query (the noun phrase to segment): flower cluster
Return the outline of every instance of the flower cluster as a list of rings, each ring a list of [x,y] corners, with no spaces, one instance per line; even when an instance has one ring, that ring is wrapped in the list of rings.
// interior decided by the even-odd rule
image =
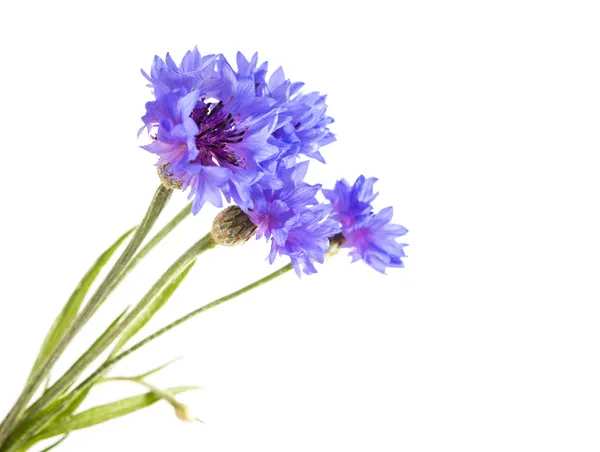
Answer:
[[[393,215],[393,207],[387,207],[377,213],[373,212],[372,202],[379,194],[373,192],[373,187],[377,179],[360,176],[352,187],[344,180],[338,181],[333,190],[323,190],[325,197],[332,203],[332,217],[341,223],[342,229],[341,246],[349,249],[354,262],[361,259],[373,268],[381,273],[385,273],[386,267],[403,267],[402,257],[405,257],[404,248],[407,244],[397,242],[397,238],[407,233],[407,229],[403,226],[390,223]]]
[[[223,198],[238,205],[256,226],[256,236],[271,242],[270,262],[278,255],[289,256],[298,274],[316,272],[313,262],[323,262],[332,236],[343,232],[347,244],[354,243],[355,253],[381,272],[381,265],[399,266],[399,254],[391,252],[389,242],[380,238],[390,231],[382,211],[377,219],[370,218],[370,200],[364,193],[353,194],[358,198],[339,199],[331,204],[320,203],[316,198],[322,187],[304,182],[310,158],[325,163],[319,149],[336,139],[329,129],[333,119],[327,115],[326,97],[316,92],[302,93],[303,83],[289,81],[280,67],[268,78],[268,63],[259,64],[257,53],[249,60],[238,52],[235,70],[223,55],[202,55],[195,49],[186,53],[179,66],[168,53],[165,59],[155,57],[150,73],[143,72],[156,99],[147,103],[141,131],[150,133],[151,143],[141,147],[158,156],[159,174],[166,186],[189,191],[189,197],[193,199],[192,212],[197,214],[207,201],[217,207],[223,206]],[[372,246],[382,245],[389,258],[385,260]],[[360,223],[372,233],[349,232]]]
[[[329,216],[332,207],[321,203],[315,198],[322,185],[310,185],[302,181],[308,168],[308,162],[304,161],[289,169],[281,167],[278,172],[280,178],[284,183],[283,187],[278,189],[264,188],[257,184],[253,189],[254,206],[246,212],[249,217],[257,227],[257,238],[265,237],[271,240],[270,264],[278,254],[289,256],[299,276],[301,271],[309,275],[316,272],[313,261],[323,263],[325,256],[329,249],[329,238],[342,231],[340,224]]]
[[[195,49],[187,52],[178,66],[168,53],[164,61],[156,56],[149,75],[143,70],[156,99],[147,103],[141,131],[146,130],[151,133],[152,143],[142,147],[160,157],[157,164],[162,169],[163,175],[181,183],[183,190],[190,189],[190,198],[194,199],[193,212],[198,213],[206,201],[220,208],[223,196],[244,208],[252,207],[251,189],[256,184],[272,189],[280,188],[283,183],[278,177],[277,168],[282,167],[293,167],[302,154],[323,161],[318,148],[335,140],[327,125],[334,121],[326,115],[325,97],[317,93],[300,94],[301,83],[291,83],[280,68],[266,81],[267,62],[259,66],[256,53],[249,62],[240,52],[237,56],[237,70],[221,55],[203,56]]]

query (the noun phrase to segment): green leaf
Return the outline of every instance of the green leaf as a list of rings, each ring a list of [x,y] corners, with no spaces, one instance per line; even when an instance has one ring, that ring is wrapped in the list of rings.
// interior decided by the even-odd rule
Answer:
[[[64,419],[69,419],[71,415],[83,402],[93,387],[91,386],[83,392],[62,410],[58,418],[57,422],[60,422]],[[53,410],[69,397],[66,395],[52,401],[45,410],[40,413],[30,421],[21,426],[16,430],[15,435],[19,436],[28,430],[30,423],[35,421]],[[30,442],[28,447],[45,438],[36,438]]]
[[[96,383],[85,390],[62,410],[58,418],[59,420],[72,415],[86,399],[89,393],[96,385],[108,382],[123,380],[138,380],[158,372],[178,360],[180,358],[176,358],[158,367],[138,376],[127,378],[123,377],[115,378],[116,377],[100,379]],[[63,396],[55,400],[44,410],[37,417],[42,416],[53,410],[70,396],[64,394]],[[115,326],[125,313],[125,312],[119,316],[107,330],[108,332]]]
[[[129,310],[129,305],[106,329],[101,336],[97,338],[90,348],[85,352],[83,356],[89,355],[94,356],[98,349],[102,344],[107,336],[109,336],[120,326],[120,322]],[[70,386],[65,386],[65,387],[61,394],[64,394],[68,390]],[[80,375],[86,369],[82,369],[78,375]],[[60,379],[57,383],[58,384],[62,383]]]
[[[162,370],[169,366],[180,359],[182,357],[178,357],[158,367],[139,375],[128,377],[109,377],[99,380],[99,383],[103,382],[107,382],[123,380],[141,380]]]
[[[144,327],[147,323],[166,303],[189,272],[195,263],[193,260],[182,272],[167,285],[162,290],[140,314],[122,333],[109,358],[109,359],[115,356],[120,350],[134,335]]]
[[[109,248],[101,255],[83,277],[60,313],[55,320],[45,339],[38,356],[33,367],[29,378],[36,374],[41,366],[60,341],[77,316],[82,303],[91,286],[103,267],[121,244],[136,228],[132,228],[124,234]]]
[[[56,424],[50,426],[35,437],[32,443],[55,436],[86,428],[121,417],[150,406],[162,399],[151,391],[144,394],[127,398],[103,405],[95,407],[78,414],[72,416],[68,418],[64,418]],[[198,389],[196,386],[182,386],[163,390],[171,396],[188,391]]]
[[[15,435],[18,436],[27,431],[32,424],[52,411],[62,403],[69,396],[62,396],[70,386],[66,386],[63,392],[58,395],[58,397],[51,402],[43,409],[39,410],[39,406],[35,403],[26,410],[25,415],[25,421],[18,426]],[[83,402],[94,385],[84,391],[61,411],[59,419],[72,414]],[[129,308],[128,306],[111,324],[95,342],[88,351],[93,350],[101,340],[117,327]],[[56,383],[60,384],[60,380]]]
[[[160,371],[164,369],[177,361],[181,359],[181,357],[178,357],[160,366],[149,371],[131,378],[138,379],[143,379]]]
[[[41,452],[48,452],[53,449],[59,445],[65,440],[67,439],[68,435],[69,434],[65,434],[62,438],[48,447],[42,450]]]

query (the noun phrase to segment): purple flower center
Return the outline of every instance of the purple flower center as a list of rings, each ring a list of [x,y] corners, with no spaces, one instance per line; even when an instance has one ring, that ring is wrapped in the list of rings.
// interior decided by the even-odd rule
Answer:
[[[243,159],[238,156],[235,152],[231,150],[231,145],[241,142],[246,131],[245,129],[239,130],[236,125],[233,115],[224,110],[224,103],[220,101],[216,103],[207,103],[202,107],[195,108],[189,116],[197,125],[200,132],[195,138],[196,144],[199,154],[194,161],[189,163],[199,163],[205,166],[245,166]]]

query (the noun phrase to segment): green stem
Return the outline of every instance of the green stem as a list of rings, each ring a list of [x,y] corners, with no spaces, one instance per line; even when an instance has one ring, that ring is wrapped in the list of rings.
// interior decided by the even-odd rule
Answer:
[[[117,381],[133,382],[143,386],[148,389],[160,398],[164,400],[170,404],[176,409],[181,403],[176,400],[174,396],[147,382],[141,378],[114,377],[103,379],[104,382]]]
[[[113,288],[119,277],[147,235],[170,198],[173,191],[160,184],[144,217],[127,246],[106,277],[89,300],[85,307],[64,335],[54,350],[27,383],[16,403],[0,426],[0,445],[4,444],[5,439],[10,435],[27,405],[42,382],[46,377],[55,363],[75,336],[88,321],[105,300]]]
[[[186,218],[191,214],[191,203],[188,203],[185,207],[162,228],[151,240],[136,253],[113,286],[112,291],[120,284],[127,274],[131,272],[143,258],[165,238],[169,234]],[[33,408],[37,409],[39,406],[37,401],[29,410],[25,411],[25,417],[29,420],[32,407]],[[46,385],[44,389],[44,393],[48,391],[50,387],[49,374],[45,381]]]
[[[146,244],[131,260],[127,266],[123,271],[115,283],[113,289],[120,284],[127,274],[132,271],[143,258],[157,245],[174,229],[186,218],[191,214],[191,203],[189,203]]]
[[[289,264],[263,278],[252,283],[240,289],[199,308],[193,311],[164,327],[138,343],[122,354],[129,352],[132,352],[178,326],[186,322],[199,314],[217,306],[241,295],[270,281],[286,273],[292,269],[292,264]]]
[[[140,301],[121,322],[121,323],[103,338],[99,340],[78,359],[64,375],[29,408],[27,415],[22,422],[32,421],[32,425],[27,428],[32,429],[36,424],[35,416],[45,408],[58,396],[68,389],[88,366],[99,357],[130,324],[135,321],[138,317],[163,289],[199,256],[216,245],[210,232],[191,247],[171,265]]]
[[[26,434],[0,450],[3,452],[13,452],[18,451],[20,446],[27,443],[28,441],[39,433],[55,419],[69,404],[92,386],[99,379],[116,364],[137,350],[181,324],[189,320],[197,315],[243,294],[268,282],[288,272],[293,268],[291,264],[289,264],[261,279],[197,309],[166,326],[152,334],[103,364],[93,373],[70,393],[59,405],[42,417],[34,424],[30,426]]]

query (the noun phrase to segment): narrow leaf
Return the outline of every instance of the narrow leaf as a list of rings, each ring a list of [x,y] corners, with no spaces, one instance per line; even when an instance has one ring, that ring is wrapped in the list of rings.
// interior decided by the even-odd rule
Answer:
[[[103,342],[106,337],[112,334],[115,329],[119,327],[120,322],[129,310],[129,305],[106,329],[101,336],[97,338],[90,348],[85,352],[84,356],[88,354],[93,356],[96,352],[98,348]],[[70,388],[66,385],[62,393],[63,394]],[[57,384],[61,381],[59,380]]]
[[[69,419],[71,415],[83,402],[93,387],[91,386],[83,392],[62,410],[58,417],[56,422],[60,422],[64,419]],[[49,406],[30,421],[16,430],[16,435],[20,435],[28,429],[30,422],[34,422],[38,419],[44,416],[53,410],[63,402],[69,395],[65,395],[53,401]],[[33,443],[30,443],[30,446],[35,443],[44,438],[35,438]]]
[[[48,447],[42,450],[41,452],[48,452],[53,449],[59,445],[65,440],[67,439],[68,435],[69,434],[65,434],[62,438]]]
[[[76,317],[86,294],[103,267],[125,239],[136,229],[132,228],[124,234],[109,248],[101,255],[83,277],[60,313],[55,320],[49,332],[46,337],[33,367],[29,378],[36,374],[41,366],[63,337],[65,333]]]
[[[45,392],[49,389],[51,381],[51,374],[50,371],[44,380],[44,392]]]
[[[162,399],[151,391],[141,395],[131,397],[107,404],[95,407],[83,412],[62,420],[55,424],[50,426],[35,437],[35,442],[48,438],[81,429],[86,428],[108,421],[124,416],[152,405]],[[188,391],[198,389],[196,386],[182,386],[164,390],[172,396]]]
[[[142,374],[136,376],[131,378],[139,379],[143,379],[149,376],[159,372],[177,361],[181,359],[181,357],[178,357],[156,368]]]
[[[181,359],[181,357],[178,357],[158,367],[139,375],[128,377],[110,377],[100,380],[100,382],[106,382],[118,380],[141,380],[162,370],[169,366],[175,362]]]
[[[40,410],[38,405],[35,403],[26,410],[25,415],[25,421],[19,425],[16,431],[17,436],[29,429],[29,427],[39,419],[51,412],[65,400],[69,396],[61,396],[67,391],[69,387],[68,385],[60,395],[59,393],[58,397],[48,404],[48,406]],[[71,415],[83,402],[92,388],[94,386],[91,386],[83,392],[61,411],[59,418]],[[120,320],[124,317],[129,308],[128,306],[111,324],[95,342],[88,351],[93,350],[102,339],[104,337],[111,333],[119,324]],[[56,384],[60,384],[60,380],[56,383]]]
[[[99,380],[93,385],[84,391],[69,404],[65,407],[60,415],[59,419],[63,417],[69,416],[76,411],[86,398],[90,391],[98,384],[118,380],[134,380],[141,379],[149,375],[156,373],[165,368],[180,358],[178,358],[165,363],[161,366],[135,377],[127,378],[108,378]],[[107,333],[112,329],[125,314],[125,311],[112,324],[107,331]],[[50,405],[51,410],[52,409],[69,396],[64,396],[58,399],[58,403]]]
[[[167,285],[163,289],[137,318],[132,322],[128,326],[121,335],[110,356],[111,358],[115,356],[124,345],[139,331],[144,327],[147,323],[166,303],[180,284],[185,278],[193,266],[196,261],[193,261],[175,278]]]

